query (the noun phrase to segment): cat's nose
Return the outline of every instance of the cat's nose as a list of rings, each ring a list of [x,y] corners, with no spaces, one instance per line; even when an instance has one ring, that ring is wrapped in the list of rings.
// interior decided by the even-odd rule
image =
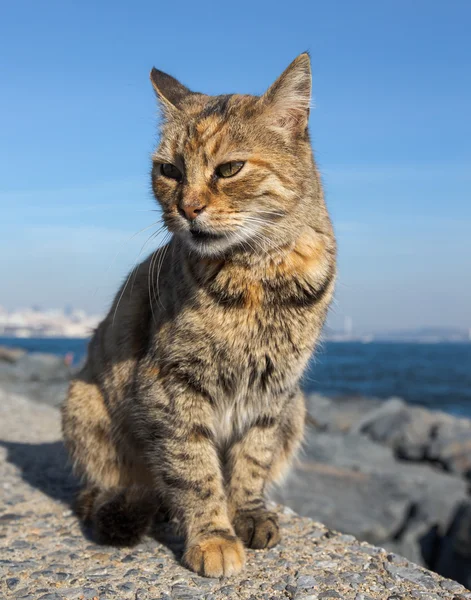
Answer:
[[[200,214],[205,210],[206,206],[198,202],[198,204],[195,203],[191,204],[186,204],[179,207],[178,209],[180,213],[183,217],[189,221],[195,220],[198,216]]]

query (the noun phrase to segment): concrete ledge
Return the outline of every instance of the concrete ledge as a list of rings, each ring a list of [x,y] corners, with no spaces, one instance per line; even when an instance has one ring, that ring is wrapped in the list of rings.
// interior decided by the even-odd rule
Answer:
[[[181,567],[178,561],[182,546],[168,524],[156,524],[152,536],[133,550],[97,546],[83,534],[69,506],[75,485],[65,465],[65,454],[60,442],[58,410],[54,408],[31,402],[22,397],[0,392],[0,495],[1,595],[6,598],[54,600],[62,598],[79,599],[131,598],[135,600],[154,599],[265,599],[343,599],[347,600],[471,599],[471,593],[457,583],[447,580],[382,549],[357,541],[351,536],[338,534],[311,520],[297,516],[289,509],[279,508],[284,536],[282,543],[271,551],[249,551],[247,569],[238,577],[222,580],[201,578]]]

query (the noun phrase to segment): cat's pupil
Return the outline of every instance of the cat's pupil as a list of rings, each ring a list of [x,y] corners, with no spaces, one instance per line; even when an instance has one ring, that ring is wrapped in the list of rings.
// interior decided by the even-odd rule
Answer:
[[[161,173],[166,177],[178,180],[179,179],[181,178],[181,174],[177,167],[176,168],[173,164],[167,163],[163,163],[161,166]]]
[[[231,177],[238,173],[241,170],[245,163],[242,161],[231,161],[218,166],[216,170],[216,174],[220,177],[226,178]]]

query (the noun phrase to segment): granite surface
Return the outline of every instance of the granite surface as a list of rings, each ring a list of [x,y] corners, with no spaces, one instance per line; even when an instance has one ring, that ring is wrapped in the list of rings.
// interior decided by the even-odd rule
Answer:
[[[190,572],[179,564],[182,542],[167,523],[156,523],[151,536],[134,549],[120,549],[96,545],[80,527],[71,509],[71,504],[76,485],[68,470],[65,453],[60,440],[59,414],[56,408],[32,402],[21,396],[0,390],[0,597],[49,600],[64,598],[77,599],[173,599],[188,600],[196,598],[215,599],[231,598],[272,600],[280,598],[314,600],[343,599],[347,600],[471,599],[471,593],[459,584],[441,577],[380,548],[356,541],[354,537],[337,533],[309,519],[297,516],[290,509],[279,507],[284,537],[280,545],[268,551],[249,551],[247,567],[240,576],[223,580],[205,579]]]

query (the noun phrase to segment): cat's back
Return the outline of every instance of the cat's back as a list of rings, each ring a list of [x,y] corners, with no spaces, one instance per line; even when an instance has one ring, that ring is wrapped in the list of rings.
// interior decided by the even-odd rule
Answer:
[[[169,258],[170,244],[166,244],[152,253],[129,273],[116,295],[106,316],[96,329],[89,343],[86,368],[93,373],[97,380],[106,380],[106,375],[115,372],[130,372],[139,359],[146,354],[152,332],[161,321],[165,312],[164,308],[171,304],[173,291],[178,287],[173,280],[174,276]]]

